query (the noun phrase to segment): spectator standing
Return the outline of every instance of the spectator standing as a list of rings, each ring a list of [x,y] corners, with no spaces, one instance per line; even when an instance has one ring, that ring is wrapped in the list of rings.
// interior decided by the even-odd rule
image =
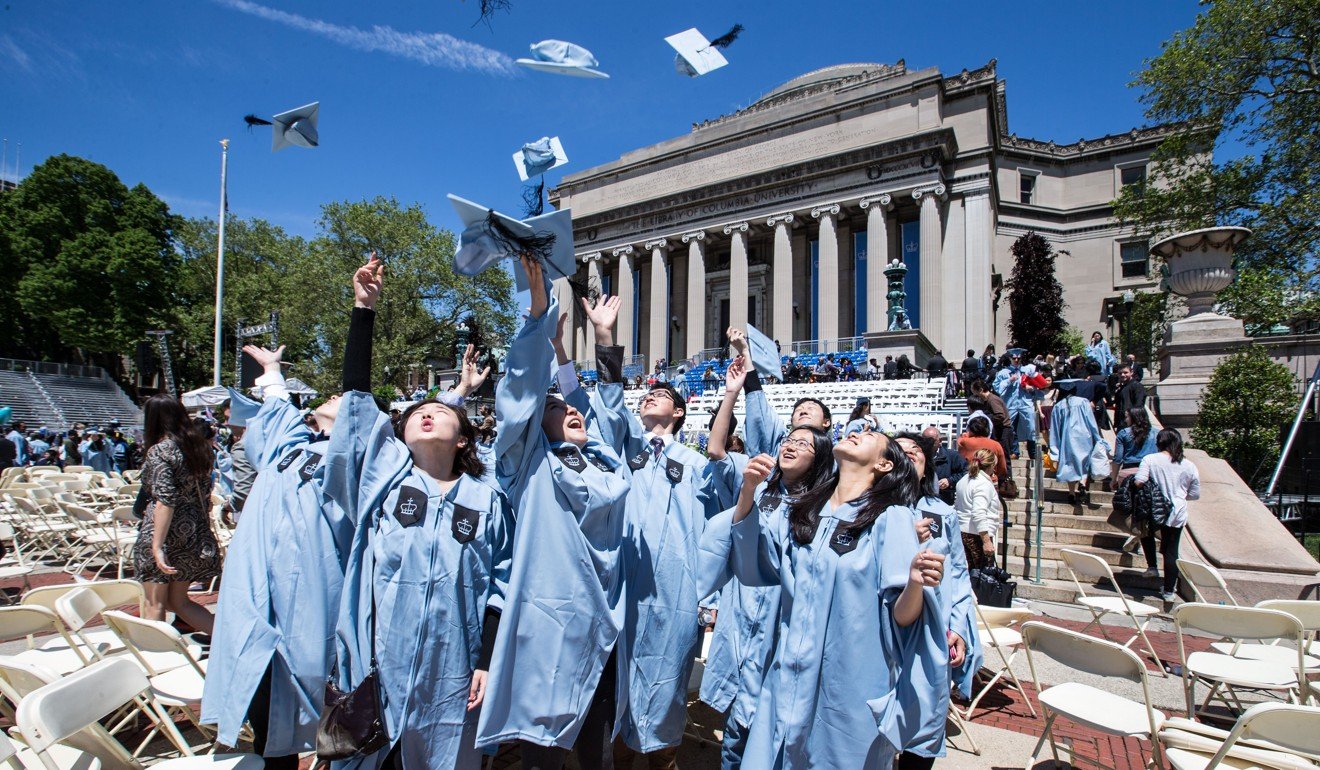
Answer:
[[[857,371],[851,358],[845,356],[842,360],[842,364],[839,376],[839,380],[845,382],[852,382],[858,380]]]
[[[1118,361],[1113,354],[1108,343],[1100,332],[1096,331],[1092,336],[1090,343],[1086,347],[1084,353],[1086,357],[1099,363],[1103,374],[1107,376]]]
[[[1127,364],[1131,369],[1135,380],[1139,382],[1143,381],[1145,371],[1143,366],[1138,363],[1134,354],[1129,353],[1126,357]]]
[[[990,474],[997,461],[990,449],[981,449],[974,452],[968,464],[968,472],[958,483],[955,490],[955,509],[958,513],[969,569],[978,569],[986,566],[993,561],[994,544],[1001,517],[1001,504]]]
[[[911,379],[912,375],[916,368],[912,363],[907,354],[900,354],[897,360],[897,378],[902,380]]]
[[[94,428],[87,433],[87,439],[80,447],[83,463],[96,471],[107,474],[114,470],[113,447],[99,428]]]
[[[76,427],[72,427],[66,435],[62,443],[61,452],[63,461],[65,465],[82,465],[82,459],[80,449],[80,437]]]
[[[965,389],[974,379],[983,379],[983,366],[982,362],[976,355],[972,349],[967,350],[967,357],[961,362],[961,370],[963,377]]]
[[[981,411],[973,414],[967,421],[967,432],[957,440],[958,451],[970,467],[976,452],[982,449],[990,451],[997,461],[993,469],[996,479],[1005,478],[1008,472],[1005,450],[998,441],[990,437],[991,423],[989,417]]]
[[[871,358],[868,363],[867,380],[877,380],[882,378],[882,370],[880,365],[875,358]]]
[[[26,427],[22,420],[13,424],[10,431],[6,437],[14,446],[16,454],[14,464],[19,466],[28,465],[29,449],[26,434]]]
[[[13,442],[9,439],[7,435],[0,435],[0,470],[8,469],[16,466],[16,449]]]
[[[1139,486],[1149,483],[1156,483],[1172,508],[1167,522],[1159,527],[1160,551],[1163,558],[1163,602],[1173,602],[1176,598],[1176,591],[1179,574],[1177,563],[1181,535],[1188,521],[1187,501],[1199,499],[1200,481],[1198,469],[1184,457],[1183,443],[1180,434],[1170,429],[1162,429],[1156,437],[1157,452],[1145,456],[1141,461],[1134,482]],[[1155,538],[1154,534],[1141,541],[1147,563],[1147,576],[1156,576]]]
[[[931,425],[922,432],[922,436],[933,443],[932,460],[936,475],[936,490],[941,500],[950,505],[954,504],[957,484],[968,473],[968,464],[961,454],[947,446],[939,426]]]
[[[1144,387],[1136,377],[1130,364],[1123,364],[1118,371],[1119,381],[1117,390],[1113,399],[1115,412],[1113,424],[1116,430],[1126,426],[1127,416],[1131,409],[1138,408],[1144,409],[1146,400],[1146,393]]]
[[[1148,455],[1157,452],[1156,437],[1144,408],[1130,410],[1127,416],[1127,425],[1116,433],[1114,448],[1113,477],[1115,485],[1136,473],[1142,460]]]
[[[112,446],[112,452],[115,468],[118,472],[122,473],[129,468],[129,444],[120,430],[116,429],[111,432],[109,439]]]
[[[982,370],[982,375],[987,381],[992,382],[997,369],[999,360],[996,355],[995,346],[992,344],[986,346],[981,358]]]
[[[948,370],[949,366],[948,362],[942,354],[942,350],[936,350],[934,355],[927,361],[927,370],[931,380],[935,380],[943,378]]]
[[[47,432],[44,427],[36,431],[28,439],[29,459],[34,465],[50,448],[49,442],[45,440],[47,436]]]
[[[886,355],[883,370],[883,379],[888,380],[894,380],[898,378],[898,367],[892,355]]]

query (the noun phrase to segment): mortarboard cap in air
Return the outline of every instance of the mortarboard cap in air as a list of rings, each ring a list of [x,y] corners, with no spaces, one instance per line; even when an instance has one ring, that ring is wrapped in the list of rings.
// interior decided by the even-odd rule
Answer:
[[[571,211],[567,209],[554,211],[520,221],[450,193],[448,198],[465,226],[454,258],[456,271],[465,275],[475,275],[506,258],[514,260],[514,272],[518,291],[525,290],[530,286],[518,260],[519,253],[531,253],[543,264],[547,280],[565,277],[572,278],[575,271]]]
[[[532,58],[518,58],[515,63],[540,71],[579,77],[596,78],[609,78],[607,74],[598,70],[599,63],[590,51],[576,44],[558,40],[545,40],[531,45]]]
[[[733,42],[742,30],[741,24],[736,26],[728,33],[714,41],[710,41],[695,27],[665,38],[666,42],[677,51],[675,66],[679,73],[694,77],[707,74],[728,64],[721,50]]]
[[[1024,357],[1027,351],[1025,349],[1018,347],[1014,347],[1016,348],[1011,348],[1005,351],[1011,357]]]
[[[250,398],[232,387],[227,389],[230,396],[230,415],[227,424],[232,427],[246,427],[248,421],[255,417],[261,406],[261,403]]]
[[[319,101],[273,116],[272,151],[278,151],[288,146],[297,146],[307,148],[313,148],[319,145],[317,126],[319,119]]]
[[[780,358],[775,345],[771,339],[752,325],[747,324],[747,338],[753,362],[759,377],[767,381],[771,378],[778,378],[783,375],[780,366]]]
[[[512,155],[521,180],[526,181],[559,166],[566,164],[568,160],[559,137],[545,137],[526,144],[517,152]]]

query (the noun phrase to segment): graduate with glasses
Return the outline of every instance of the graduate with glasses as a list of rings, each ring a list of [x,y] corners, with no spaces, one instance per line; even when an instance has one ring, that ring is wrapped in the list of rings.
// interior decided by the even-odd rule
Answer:
[[[342,692],[349,692],[376,671],[388,743],[376,752],[335,762],[336,769],[379,768],[478,768],[482,757],[475,744],[478,712],[485,698],[487,672],[507,588],[512,551],[513,513],[504,495],[480,480],[484,469],[476,451],[475,430],[462,407],[429,399],[412,404],[395,424],[371,396],[371,350],[376,301],[381,294],[383,265],[375,258],[353,275],[355,300],[345,352],[344,391],[336,427],[324,457],[324,491],[356,525],[347,560],[334,674]]]
[[[782,590],[778,638],[743,757],[743,766],[783,770],[812,767],[890,769],[898,751],[915,740],[947,694],[948,649],[945,623],[934,589],[942,579],[945,557],[920,548],[913,524],[921,484],[915,468],[897,443],[878,432],[860,432],[836,444],[832,453],[839,466],[826,483],[804,492],[774,516],[751,515],[758,510],[757,491],[775,470],[775,460],[766,454],[749,460],[737,504],[712,522],[704,548],[718,552],[721,537],[731,539],[729,565],[745,585],[780,585]]]
[[[747,586],[732,575],[727,552],[715,554],[720,583],[727,580],[718,598],[718,614],[702,681],[700,699],[725,714],[721,759],[722,770],[735,770],[742,766],[742,758],[776,640],[781,600],[779,586]],[[814,427],[804,426],[791,430],[778,449],[775,471],[756,490],[755,514],[773,522],[796,495],[826,483],[833,474],[832,442],[826,433]],[[707,453],[716,466],[727,499],[737,499],[741,494],[747,455],[725,451],[734,407],[746,377],[746,359],[739,356],[727,368],[725,395],[713,422]],[[727,537],[721,540],[711,536],[703,541],[729,543]]]
[[[676,440],[686,418],[687,406],[675,388],[667,383],[656,383],[641,401],[638,416],[626,408],[621,382],[602,380],[595,394],[606,440],[625,458],[629,488],[627,496],[627,526],[622,558],[623,590],[619,615],[622,621],[618,652],[619,718],[614,755],[615,766],[627,767],[635,753],[647,754],[650,768],[673,768],[686,724],[688,682],[700,642],[699,607],[714,589],[706,572],[699,568],[699,542],[708,519],[723,510],[710,460]],[[599,343],[602,338],[611,339],[619,304],[590,304],[583,300],[584,311],[596,330],[597,351],[622,360],[622,348]]]

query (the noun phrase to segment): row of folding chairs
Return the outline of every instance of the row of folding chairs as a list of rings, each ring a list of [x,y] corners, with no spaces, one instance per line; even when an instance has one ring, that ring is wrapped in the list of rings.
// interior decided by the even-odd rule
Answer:
[[[29,649],[15,655],[0,657],[0,692],[7,715],[16,720],[23,743],[36,750],[77,736],[82,741],[95,737],[93,754],[104,761],[135,767],[153,739],[162,736],[182,757],[194,757],[198,751],[181,734],[175,722],[182,717],[209,740],[213,734],[197,722],[206,671],[200,648],[167,623],[146,620],[112,607],[135,605],[141,613],[143,590],[136,581],[114,580],[46,587],[29,592],[18,607],[0,608],[0,640],[28,639]],[[102,693],[96,682],[118,692],[114,699],[78,704],[66,698],[80,691]],[[138,727],[145,730],[131,751],[121,743]],[[43,712],[59,722],[43,725],[23,718]],[[244,767],[260,767],[236,754],[227,761],[242,761]],[[33,704],[48,703],[53,711]],[[93,626],[100,619],[105,628]]]
[[[0,490],[0,522],[7,524],[16,531],[14,554],[25,565],[41,562],[55,563],[70,574],[79,575],[93,568],[97,579],[107,570],[114,569],[118,577],[123,577],[126,558],[136,538],[136,519],[132,513],[131,499],[127,497],[108,499],[88,499],[69,492],[36,488]]]

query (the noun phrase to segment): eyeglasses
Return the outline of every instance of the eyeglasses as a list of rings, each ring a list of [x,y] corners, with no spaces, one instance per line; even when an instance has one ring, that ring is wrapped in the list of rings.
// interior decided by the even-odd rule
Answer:
[[[786,438],[781,445],[782,448],[792,448],[805,451],[809,451],[814,454],[815,450],[813,443],[810,440],[798,438]]]
[[[673,397],[667,390],[653,390],[648,392],[643,401],[651,400],[653,398],[657,398],[662,397],[671,401],[673,401]]]

